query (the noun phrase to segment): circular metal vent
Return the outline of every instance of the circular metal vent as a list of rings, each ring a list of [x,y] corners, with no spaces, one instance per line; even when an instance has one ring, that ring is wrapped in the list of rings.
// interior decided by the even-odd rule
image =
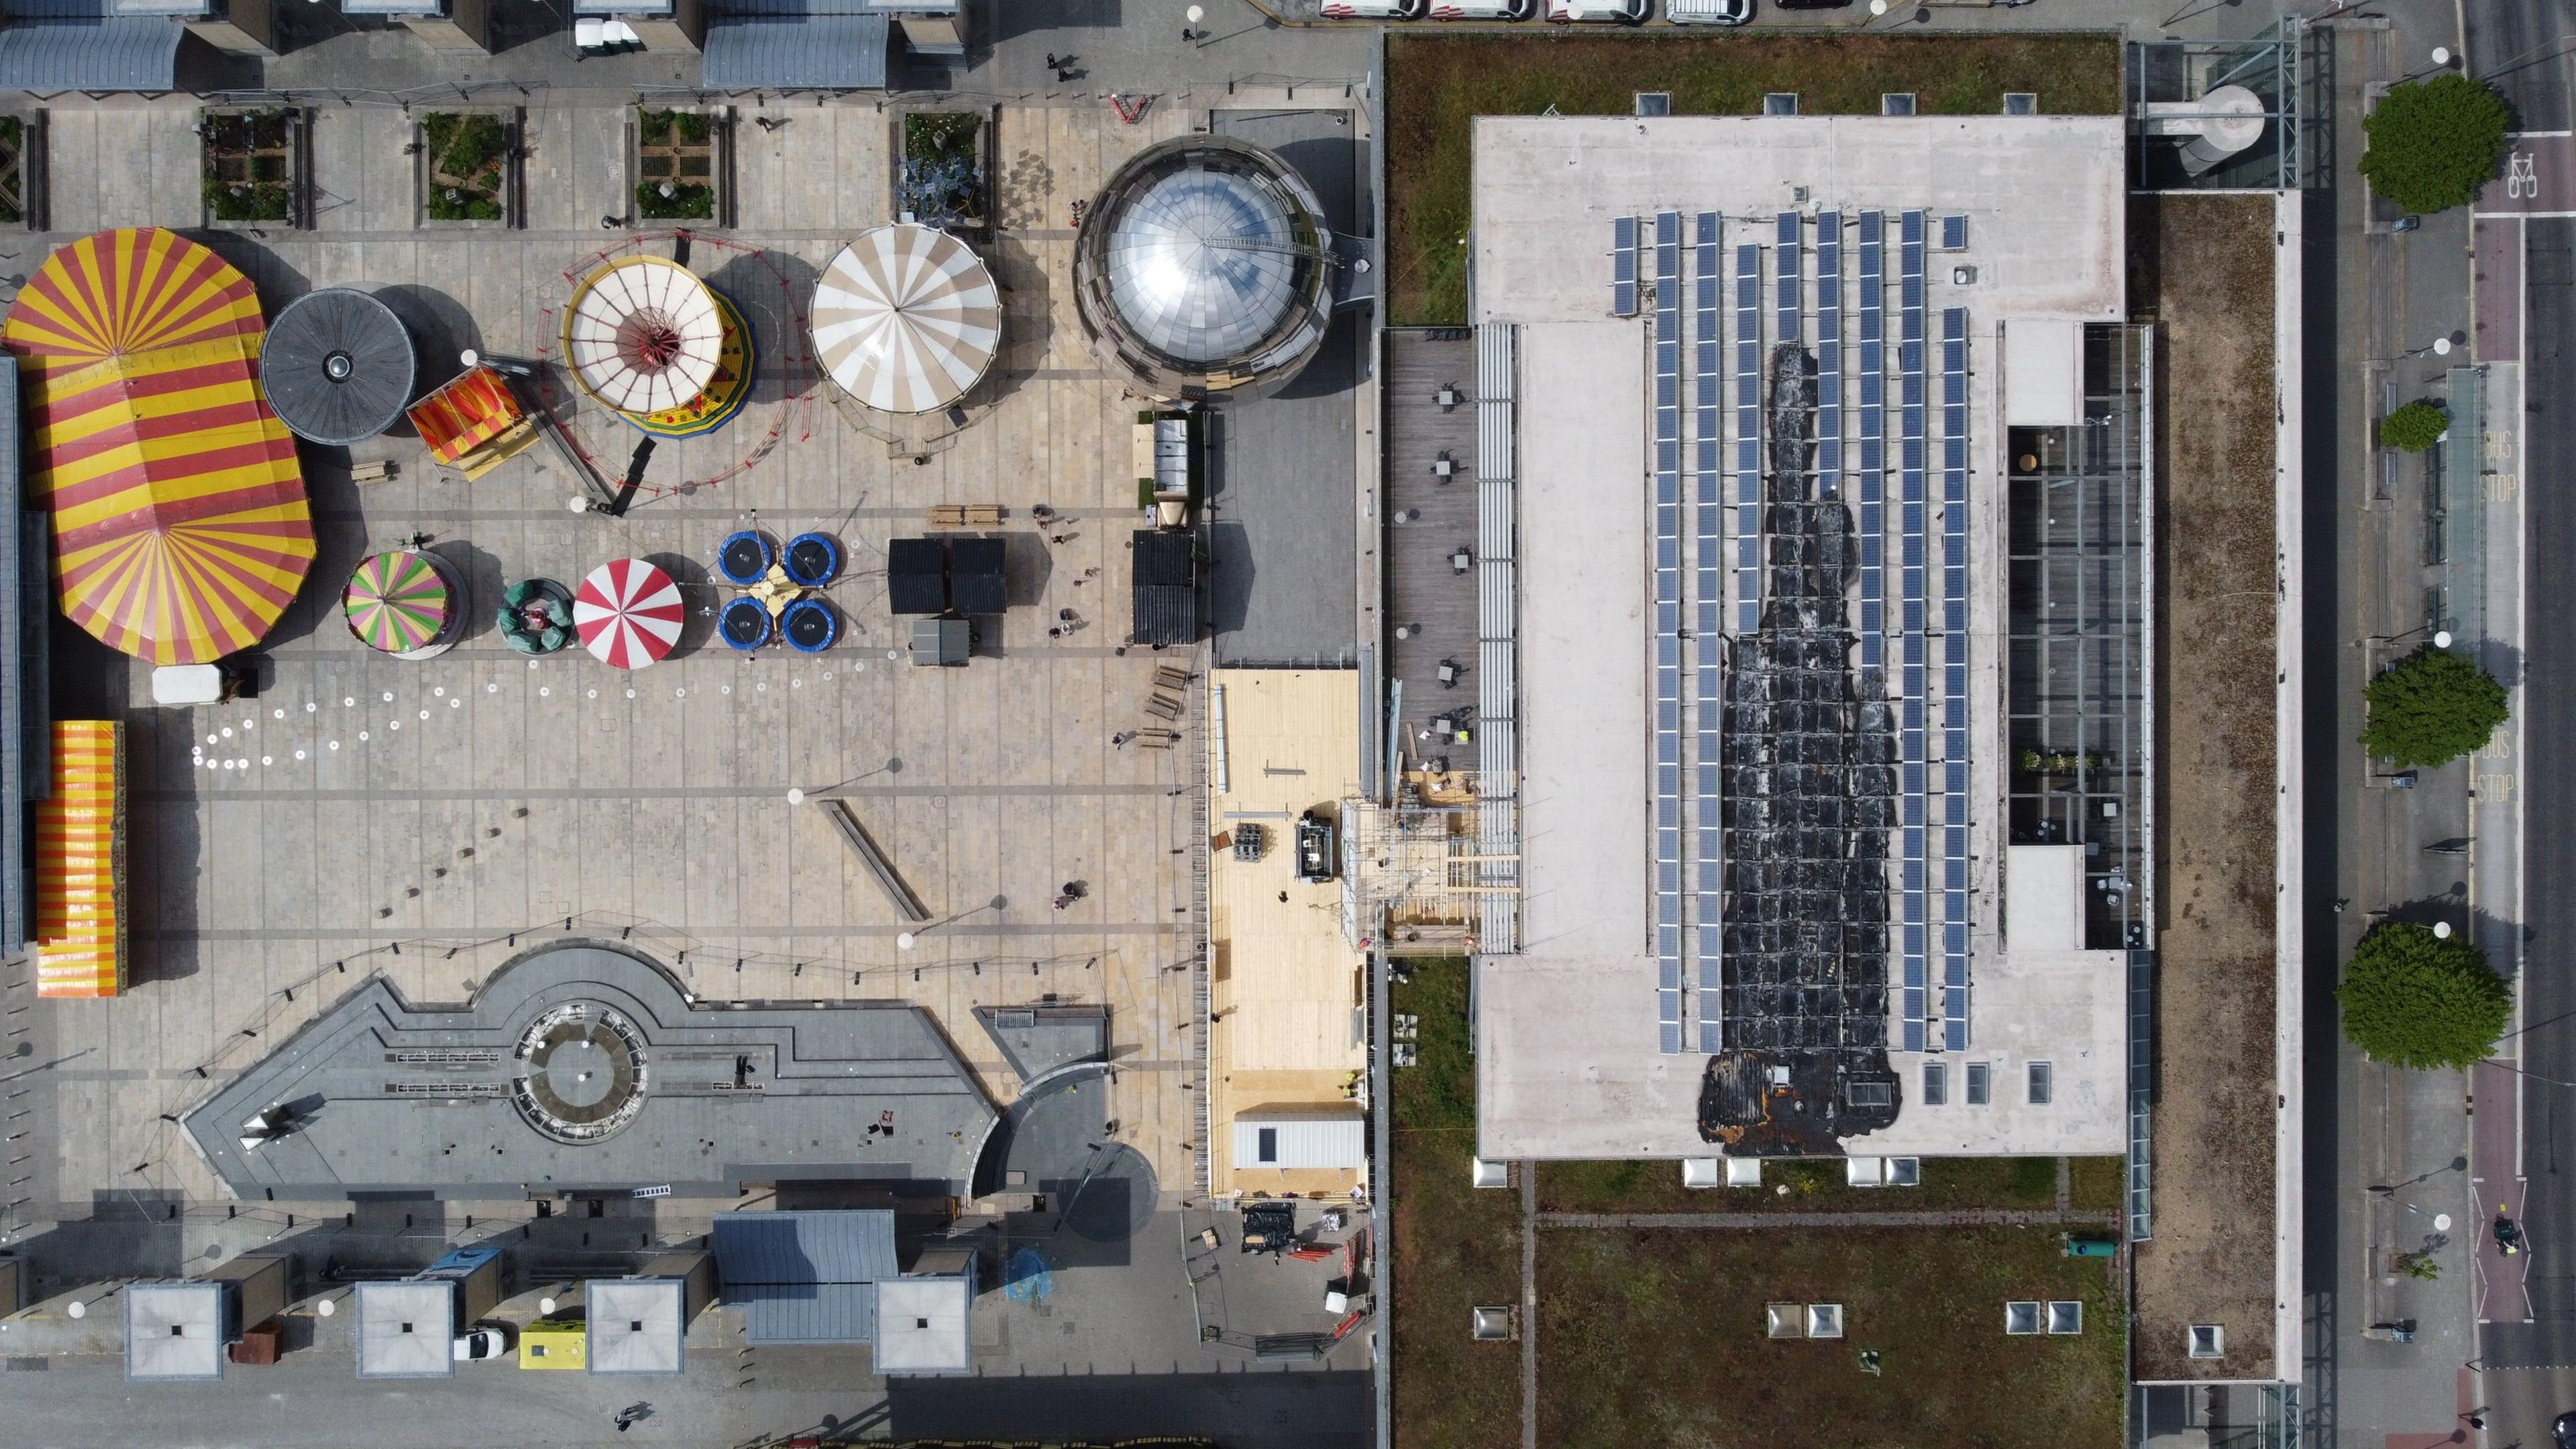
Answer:
[[[518,1037],[512,1096],[517,1108],[533,1128],[558,1141],[571,1144],[597,1143],[627,1126],[644,1103],[647,1083],[644,1042],[632,1023],[617,1012],[577,1000],[553,1006],[534,1018]]]
[[[414,343],[406,327],[388,306],[368,293],[348,288],[326,288],[309,293],[286,307],[269,327],[261,362],[261,381],[270,404],[286,427],[301,437],[325,445],[348,446],[385,432],[399,419],[412,399],[417,367]]]

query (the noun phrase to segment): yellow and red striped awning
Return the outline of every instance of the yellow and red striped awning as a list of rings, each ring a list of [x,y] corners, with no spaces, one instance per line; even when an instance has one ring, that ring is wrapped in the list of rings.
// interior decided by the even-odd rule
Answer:
[[[64,720],[54,722],[52,792],[36,809],[37,938],[35,946],[39,997],[115,998],[125,986],[121,769],[121,724],[111,721]]]
[[[0,331],[0,343],[22,358],[32,417],[30,494],[53,511],[57,586],[65,614],[114,648],[163,665],[209,662],[258,642],[291,603],[316,552],[311,519],[293,439],[268,406],[256,382],[264,325],[251,281],[207,249],[162,228],[131,228],[99,233],[56,250],[20,293]]]
[[[525,416],[503,377],[491,367],[477,365],[413,404],[407,413],[438,463],[454,465],[515,426]]]

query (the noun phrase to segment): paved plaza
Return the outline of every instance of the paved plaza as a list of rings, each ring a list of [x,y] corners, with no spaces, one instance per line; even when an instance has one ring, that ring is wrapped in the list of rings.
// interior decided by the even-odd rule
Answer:
[[[1003,107],[996,122],[1000,237],[985,251],[1006,293],[1005,347],[965,429],[916,456],[860,432],[817,391],[800,318],[815,273],[852,234],[890,219],[893,118],[874,105],[810,103],[737,113],[732,230],[694,239],[689,260],[751,316],[760,352],[752,405],[720,433],[653,448],[624,519],[569,511],[580,484],[563,456],[539,447],[472,484],[432,467],[415,439],[361,444],[350,461],[394,460],[395,480],[356,486],[327,449],[305,449],[322,550],[298,602],[264,647],[274,671],[257,699],[201,710],[133,708],[129,743],[133,990],[123,1001],[47,1004],[40,1059],[58,1090],[60,1154],[17,1222],[126,1193],[207,1201],[218,1189],[168,1119],[250,1062],[368,973],[381,971],[414,1003],[459,1001],[512,953],[565,934],[627,940],[710,999],[905,999],[930,1007],[997,1102],[1017,1083],[967,1010],[1053,994],[1112,1006],[1112,1119],[1171,1195],[1195,1191],[1197,1038],[1189,970],[1201,936],[1192,749],[1112,748],[1112,734],[1138,725],[1156,666],[1193,661],[1126,650],[1129,408],[1084,348],[1068,291],[1071,207],[1128,155],[1193,123],[1185,104],[1158,105],[1132,126],[1094,103]],[[211,237],[258,285],[268,312],[314,286],[387,288],[424,327],[424,353],[551,354],[571,270],[608,251],[673,249],[668,236],[601,228],[624,205],[628,109],[613,100],[526,109],[525,229],[416,227],[407,117],[387,106],[321,107],[314,126],[315,228]],[[194,220],[198,144],[190,105],[55,109],[52,243],[104,227]],[[1013,608],[966,670],[916,669],[883,596],[884,546],[940,503],[1002,505]],[[687,586],[694,617],[673,659],[628,675],[575,650],[533,662],[507,649],[487,618],[504,580],[580,577],[627,555],[659,561]],[[843,540],[842,642],[823,655],[736,655],[713,638],[708,558],[727,532],[754,525],[778,537],[817,528]],[[361,555],[421,535],[471,578],[477,622],[459,648],[419,664],[372,654],[336,619],[336,585]],[[938,921],[905,950],[902,921],[814,804],[790,806],[788,789],[837,787]],[[57,674],[99,673],[98,698],[57,698],[58,713],[127,708],[148,698],[146,670],[70,634]],[[612,480],[626,475],[640,435],[570,404],[572,431]]]

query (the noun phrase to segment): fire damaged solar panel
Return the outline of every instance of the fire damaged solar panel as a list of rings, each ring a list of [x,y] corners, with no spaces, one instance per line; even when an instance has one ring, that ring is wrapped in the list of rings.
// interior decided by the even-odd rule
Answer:
[[[1890,834],[1897,823],[1897,715],[1882,696],[1877,674],[1856,673],[1846,597],[1860,564],[1850,512],[1839,497],[1818,495],[1815,471],[1816,362],[1804,345],[1788,340],[1772,346],[1765,365],[1759,543],[1763,584],[1757,625],[1731,639],[1723,713],[1723,1048],[1706,1069],[1699,1111],[1700,1134],[1740,1156],[1838,1153],[1842,1139],[1893,1123],[1900,1094],[1887,1058]]]

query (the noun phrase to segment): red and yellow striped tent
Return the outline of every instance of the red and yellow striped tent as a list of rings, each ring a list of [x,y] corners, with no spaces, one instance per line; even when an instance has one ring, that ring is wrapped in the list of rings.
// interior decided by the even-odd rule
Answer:
[[[258,642],[291,603],[315,554],[313,527],[293,440],[268,406],[256,380],[265,327],[251,281],[207,249],[159,227],[101,232],[56,250],[21,291],[0,332],[0,344],[19,356],[30,397],[30,495],[52,510],[58,595],[66,615],[111,646],[158,664],[206,663]]]
[[[65,720],[54,722],[52,792],[36,809],[37,938],[35,948],[39,997],[115,997],[126,984],[126,935],[122,910],[124,853],[121,784],[121,725],[113,721]]]

